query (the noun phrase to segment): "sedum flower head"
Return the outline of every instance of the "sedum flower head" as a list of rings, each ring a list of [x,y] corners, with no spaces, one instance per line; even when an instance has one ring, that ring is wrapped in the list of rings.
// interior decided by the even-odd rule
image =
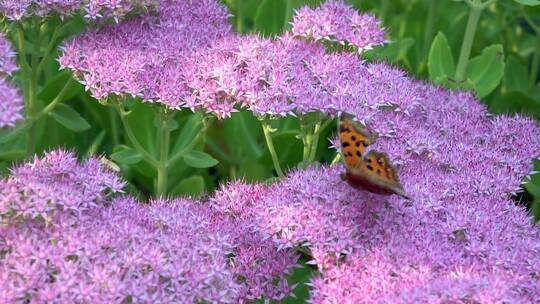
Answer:
[[[116,175],[108,171],[100,161],[93,158],[79,164],[73,155],[64,151],[55,151],[13,169],[11,175],[0,182],[0,303],[25,302],[92,302],[107,303],[111,302],[222,303],[239,303],[261,298],[281,299],[289,295],[292,288],[285,278],[298,259],[290,250],[277,250],[275,243],[267,239],[244,217],[237,217],[210,203],[185,199],[157,200],[144,204],[130,197],[111,198],[107,193],[120,191],[123,185]]]
[[[22,97],[17,89],[8,82],[7,77],[12,76],[13,73],[18,70],[18,66],[16,64],[14,59],[16,55],[9,40],[2,34],[0,34],[0,112],[0,129],[7,127],[13,127],[17,122],[23,118],[22,114],[24,106]]]
[[[40,219],[50,223],[55,217],[67,214],[79,213],[105,200],[108,194],[112,192],[120,192],[124,184],[117,176],[105,168],[97,159],[91,158],[82,164],[78,163],[74,153],[59,150],[48,153],[42,158],[35,158],[32,162],[13,168],[11,176],[0,181],[0,215],[4,221],[11,221]]]
[[[255,207],[264,196],[266,191],[263,187],[256,185],[247,185],[240,182],[235,182],[221,188],[210,200],[211,205],[222,214],[227,215],[224,222],[231,232],[236,246],[231,258],[235,276],[246,285],[241,293],[241,299],[249,301],[261,299],[280,301],[291,295],[295,286],[288,283],[286,275],[290,275],[298,259],[293,250],[283,249],[255,224]]]
[[[26,17],[36,16],[43,17],[54,13],[63,16],[67,16],[75,14],[82,11],[86,19],[97,19],[112,18],[118,20],[124,17],[128,14],[135,11],[140,11],[155,7],[157,5],[156,0],[62,0],[48,0],[44,1],[32,0],[0,0],[0,12],[8,18],[8,19],[18,21]]]
[[[193,54],[199,52],[203,52],[214,42],[231,33],[231,28],[227,20],[229,15],[224,7],[213,0],[195,1],[174,1],[164,0],[159,3],[158,16],[148,14],[120,24],[86,32],[82,35],[66,43],[63,56],[59,59],[62,67],[72,69],[95,98],[102,99],[113,94],[125,96],[140,97],[145,101],[161,103],[174,110],[183,107],[195,109],[203,108],[219,116],[227,116],[232,110],[232,106],[223,100],[209,100],[204,91],[194,91],[189,84],[203,80],[198,74],[198,66],[205,63],[196,59]]]
[[[18,89],[17,89],[10,84],[4,79],[0,77],[0,129],[7,127],[13,127],[19,121],[23,119],[22,112],[23,112],[24,104],[23,100],[19,93]]]
[[[227,10],[213,0],[196,1],[161,1],[157,16],[147,15],[116,25],[97,30],[90,30],[66,44],[60,62],[62,67],[71,69],[96,98],[102,99],[112,95],[137,96],[146,101],[161,103],[172,109],[189,108],[195,110],[201,109],[220,117],[227,117],[239,107],[245,107],[257,114],[288,115],[319,111],[332,114],[342,111],[344,107],[355,103],[363,91],[354,89],[356,82],[371,77],[365,66],[356,55],[326,52],[323,45],[308,42],[293,31],[275,39],[268,39],[252,35],[241,36],[232,32],[229,24]],[[351,35],[342,34],[358,44],[361,39],[371,42],[362,44],[363,49],[375,43],[371,36],[379,30],[376,20],[367,16],[360,16],[350,7],[338,2],[330,2],[316,10],[332,15],[332,27],[337,26],[334,21],[341,20],[338,14],[347,15],[348,20],[357,20]],[[311,9],[307,8],[298,12],[299,16],[311,14]]]
[[[340,0],[331,0],[325,2],[317,8],[312,8],[307,6],[303,7],[296,12],[292,22],[292,32],[295,36],[307,38],[316,41],[324,40],[341,44],[347,44],[355,47],[361,52],[374,46],[381,45],[386,42],[384,29],[380,27],[380,21],[374,16],[367,14],[360,14],[351,6]]]

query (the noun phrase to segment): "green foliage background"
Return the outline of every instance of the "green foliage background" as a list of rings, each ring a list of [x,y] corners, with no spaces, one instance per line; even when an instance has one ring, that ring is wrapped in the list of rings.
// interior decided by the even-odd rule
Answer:
[[[32,95],[31,88],[36,89],[34,106],[27,110],[27,122],[14,129],[0,131],[0,172],[6,174],[13,164],[38,153],[58,147],[76,150],[82,158],[93,154],[104,155],[119,165],[123,176],[129,181],[129,192],[144,197],[160,194],[200,196],[213,191],[221,183],[236,179],[264,182],[271,181],[277,173],[260,121],[249,112],[240,112],[225,120],[218,120],[185,110],[173,115],[167,114],[158,106],[130,99],[122,100],[123,108],[115,108],[115,100],[96,101],[73,79],[69,71],[58,71],[57,48],[63,39],[79,33],[87,26],[81,16],[75,16],[63,22],[56,16],[45,21],[32,19],[22,24],[2,22],[2,29],[15,44],[21,58],[31,63],[39,63],[39,73],[32,79],[32,68],[23,66],[14,81],[23,89],[27,100]],[[403,68],[413,77],[437,83],[451,88],[473,90],[492,113],[522,113],[540,120],[540,0],[469,0],[465,1],[431,0],[350,0],[354,8],[379,16],[387,30],[390,43],[365,53],[366,60],[390,62]],[[275,148],[278,162],[285,171],[305,163],[302,138],[306,125],[310,128],[320,123],[319,145],[315,145],[314,161],[331,162],[335,155],[326,140],[334,130],[332,120],[308,116],[301,124],[297,118],[290,117],[277,120],[262,121]],[[272,36],[288,29],[295,9],[305,5],[315,5],[323,1],[315,0],[223,0],[234,16],[230,19],[238,32]],[[536,219],[540,219],[540,175],[535,175],[524,185],[527,191],[516,198],[516,203],[527,206]],[[159,176],[161,136],[162,132],[170,134],[164,186],[156,185]],[[313,270],[306,266],[296,271],[291,280],[296,283],[307,281]],[[289,299],[285,303],[303,303],[308,295],[307,285],[301,284],[296,291],[297,299]],[[535,166],[540,172],[540,161]],[[125,126],[132,131],[131,137]]]

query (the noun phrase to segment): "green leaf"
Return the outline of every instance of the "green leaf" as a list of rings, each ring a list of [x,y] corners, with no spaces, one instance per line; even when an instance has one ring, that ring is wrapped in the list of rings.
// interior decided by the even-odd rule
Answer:
[[[498,113],[512,114],[515,113],[524,113],[536,118],[540,120],[540,101],[536,100],[532,98],[528,95],[523,93],[524,92],[513,91],[496,98],[489,103],[489,109],[491,112]]]
[[[513,0],[516,2],[524,5],[531,6],[535,6],[540,4],[540,0]]]
[[[506,91],[518,91],[522,92],[527,93],[528,89],[528,76],[527,66],[522,62],[520,58],[514,55],[510,55],[507,60],[505,67],[503,83],[504,83]]]
[[[92,141],[90,145],[87,150],[86,155],[94,155],[101,145],[102,144],[106,134],[105,130],[102,130]]]
[[[294,291],[295,298],[289,297],[283,301],[284,304],[307,303],[309,298],[310,290],[310,285],[309,283],[313,275],[313,269],[308,266],[303,259],[300,262],[300,267],[296,267],[291,274],[288,279],[291,284],[298,284]]]
[[[204,192],[205,188],[205,182],[203,177],[199,175],[192,175],[191,177],[185,178],[171,191],[172,195],[177,196],[189,196],[194,197]]]
[[[439,32],[432,42],[428,57],[428,67],[430,78],[435,81],[445,78],[453,77],[455,73],[455,64],[451,49],[445,36],[442,32]]]
[[[476,91],[479,97],[482,98],[486,96],[494,90],[499,84],[504,74],[504,54],[502,45],[496,44],[484,48],[481,55],[478,56],[471,59],[467,67],[467,77],[470,78],[475,85]]]
[[[224,142],[227,143],[226,148],[226,153],[236,160],[240,162],[247,158],[258,158],[264,154],[265,150],[260,140],[263,134],[260,122],[254,117],[252,113],[245,111],[233,113],[230,119],[224,120],[222,127],[223,133],[222,137]],[[216,138],[218,143],[222,138]]]
[[[143,158],[142,154],[138,151],[129,147],[125,146],[121,146],[116,149],[114,149],[118,151],[110,155],[111,159],[121,164],[123,164],[130,165],[139,163]]]
[[[0,129],[0,144],[3,144],[13,140],[16,139],[30,127],[30,124],[24,123],[24,122],[12,128]]]
[[[267,170],[261,162],[253,159],[249,159],[242,162],[239,167],[238,172],[236,176],[241,178],[247,182],[252,182],[263,181],[270,176],[271,172]]]
[[[72,77],[71,72],[64,70],[53,76],[45,85],[38,94],[38,98],[46,102],[53,100]],[[72,99],[83,91],[83,86],[78,83],[75,80],[71,85],[71,86],[63,97],[60,102]]]
[[[204,152],[200,151],[192,150],[185,155],[183,159],[189,166],[196,168],[207,168],[212,167],[218,164],[220,162],[208,154]]]
[[[202,115],[198,113],[192,113],[189,117],[176,138],[174,146],[172,150],[172,155],[173,155],[180,151],[184,149],[190,144],[200,131],[202,127]]]
[[[90,129],[90,124],[77,112],[68,106],[64,104],[58,104],[53,111],[48,114],[53,117],[56,121],[65,127],[75,132],[81,132]]]
[[[267,35],[275,34],[279,33],[284,26],[286,22],[286,18],[287,10],[286,11],[287,3],[283,0],[263,0],[263,1],[258,8],[255,18],[255,28],[263,33]]]
[[[177,121],[171,118],[167,124],[167,127],[170,133],[171,132],[175,130],[179,127],[179,125]],[[156,128],[160,128],[161,126],[161,119],[159,115],[156,115],[155,119],[154,117],[154,125]]]
[[[405,37],[398,41],[382,46],[376,47],[372,50],[366,51],[368,52],[364,54],[367,58],[371,57],[379,59],[383,59],[392,62],[396,62],[399,60],[405,60],[408,50],[413,46],[415,42],[414,38],[409,37]]]
[[[19,159],[23,159],[26,155],[26,151],[21,149],[13,149],[15,150],[1,151],[0,152],[0,159],[3,160],[11,161]]]

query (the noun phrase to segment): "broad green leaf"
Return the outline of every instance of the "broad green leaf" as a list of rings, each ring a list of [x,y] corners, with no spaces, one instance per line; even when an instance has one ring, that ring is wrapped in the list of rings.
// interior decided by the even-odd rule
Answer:
[[[65,127],[75,132],[81,132],[86,130],[90,128],[90,124],[77,112],[68,106],[64,104],[58,104],[53,111],[48,114],[53,117],[56,121]]]
[[[120,146],[120,147],[116,149],[114,149],[118,151],[110,155],[111,159],[121,164],[123,164],[130,165],[139,163],[143,158],[142,154],[138,151],[134,149],[130,148],[126,146]]]
[[[171,132],[177,129],[179,125],[177,121],[171,118],[167,124],[167,128],[169,129],[169,132]],[[154,117],[154,125],[156,128],[160,128],[161,126],[160,116],[159,115],[156,115],[155,119]]]
[[[130,127],[139,142],[148,152],[154,156],[157,156],[156,151],[157,144],[156,143],[156,138],[157,130],[154,124],[155,110],[156,105],[148,103],[144,103],[139,100],[134,100],[129,104],[128,102],[130,113],[127,117]]]
[[[86,154],[89,155],[94,155],[101,145],[104,139],[106,134],[105,130],[102,130],[94,139],[87,150]]]
[[[175,141],[174,146],[172,150],[172,154],[175,154],[180,151],[187,148],[189,144],[193,141],[200,131],[202,127],[202,115],[198,113],[192,113],[182,127]]]
[[[514,0],[514,1],[524,5],[531,6],[535,6],[540,4],[540,0]]]
[[[268,178],[271,172],[266,169],[261,162],[253,159],[244,161],[240,164],[239,169],[236,176],[247,182],[252,182],[263,181]]]
[[[31,126],[28,124],[24,122],[12,128],[10,128],[0,129],[0,144],[6,143],[13,140],[18,138],[19,136],[23,136],[23,133]]]
[[[445,36],[442,32],[439,32],[434,39],[432,43],[430,51],[428,57],[428,67],[430,78],[435,81],[446,78],[454,76],[455,72],[455,64],[451,49]]]
[[[523,93],[524,92],[513,91],[492,100],[489,104],[489,108],[490,112],[511,114],[516,113],[524,113],[536,118],[540,120],[540,101],[536,100],[532,98],[528,95]]]
[[[367,51],[364,55],[368,58],[374,58],[387,60],[391,62],[395,62],[401,60],[405,58],[408,51],[413,46],[415,42],[414,38],[406,37],[398,41],[393,42],[383,46],[376,47],[372,50]]]
[[[287,5],[286,0],[263,0],[258,9],[255,18],[255,29],[267,35],[270,35],[279,33],[285,25],[286,21],[287,9],[286,10]]]
[[[520,59],[520,58],[514,55],[508,57],[505,67],[503,83],[504,83],[506,91],[518,91],[526,93],[528,90],[528,74],[527,67]]]
[[[304,259],[301,259],[299,267],[296,267],[293,272],[289,277],[289,282],[292,284],[298,284],[294,291],[295,297],[289,297],[283,301],[284,304],[307,303],[309,299],[310,291],[310,285],[309,283],[312,277],[314,270],[307,265]]]
[[[177,196],[188,196],[195,197],[200,194],[204,192],[205,188],[205,182],[203,177],[199,175],[193,175],[189,177],[182,179],[178,184],[171,192],[172,195]]]
[[[530,180],[526,179],[524,180],[529,181],[524,184],[525,189],[532,195],[536,198],[534,199],[539,199],[540,201],[540,174],[537,173],[530,176]],[[534,170],[536,171],[540,170],[540,161],[535,159],[534,164]]]
[[[21,149],[15,149],[11,150],[5,151],[0,151],[0,159],[4,160],[11,161],[24,158],[26,155],[26,151]]]
[[[183,158],[187,165],[188,165],[195,168],[207,168],[212,167],[218,164],[220,162],[214,158],[210,155],[204,152],[200,151],[193,150],[189,152]]]
[[[475,85],[476,91],[479,97],[482,98],[486,96],[494,90],[499,84],[504,74],[504,54],[502,45],[498,44],[484,48],[481,55],[471,59],[467,67],[467,77],[470,78]]]
[[[38,95],[38,99],[48,102],[54,99],[66,84],[72,77],[71,73],[66,70],[60,72],[50,79],[41,90]],[[73,81],[71,86],[63,97],[60,102],[72,99],[77,95],[84,91],[83,86],[75,81]]]
[[[223,122],[223,129],[222,138],[215,136],[216,142],[221,142],[222,139],[226,144],[224,151],[234,159],[240,162],[245,160],[247,158],[258,158],[263,154],[265,150],[262,139],[263,133],[260,123],[256,118],[254,118],[252,113],[243,110],[242,112],[234,113],[231,118]]]

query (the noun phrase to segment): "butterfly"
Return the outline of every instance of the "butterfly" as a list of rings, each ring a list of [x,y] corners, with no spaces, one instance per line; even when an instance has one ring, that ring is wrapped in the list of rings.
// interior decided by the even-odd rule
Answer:
[[[341,145],[341,153],[346,166],[346,171],[341,177],[348,182],[354,188],[384,195],[396,194],[406,198],[409,198],[400,183],[396,168],[390,162],[388,157],[385,153],[374,150],[365,153],[367,147],[373,143],[376,138],[353,120],[353,116],[344,112],[340,117],[338,125],[338,132]]]

